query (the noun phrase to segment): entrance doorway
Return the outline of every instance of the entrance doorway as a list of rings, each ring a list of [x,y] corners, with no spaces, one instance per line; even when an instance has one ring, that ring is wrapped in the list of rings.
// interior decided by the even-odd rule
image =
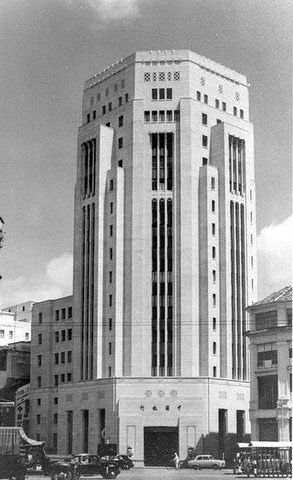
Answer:
[[[178,452],[178,427],[144,427],[144,454],[145,466],[165,466],[171,463],[175,452],[179,453]]]

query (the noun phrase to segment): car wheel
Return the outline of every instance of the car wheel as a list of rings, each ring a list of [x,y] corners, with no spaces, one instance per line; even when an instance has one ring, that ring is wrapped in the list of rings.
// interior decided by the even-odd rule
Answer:
[[[129,470],[130,469],[130,465],[126,463],[124,466],[124,470]]]
[[[199,467],[196,465],[192,468],[195,470],[198,470]]]
[[[219,467],[216,463],[213,467],[215,471],[216,470],[220,468]]]
[[[117,474],[115,470],[109,469],[108,473],[106,474],[104,478],[109,479],[115,479],[117,476]]]

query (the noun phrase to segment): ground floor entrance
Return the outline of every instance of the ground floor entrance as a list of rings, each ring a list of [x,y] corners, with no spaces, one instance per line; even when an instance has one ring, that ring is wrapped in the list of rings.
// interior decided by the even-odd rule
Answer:
[[[144,456],[145,466],[165,466],[169,464],[171,465],[171,462],[175,452],[178,452],[178,427],[166,427],[162,426],[158,427],[155,426],[151,427],[144,427]]]

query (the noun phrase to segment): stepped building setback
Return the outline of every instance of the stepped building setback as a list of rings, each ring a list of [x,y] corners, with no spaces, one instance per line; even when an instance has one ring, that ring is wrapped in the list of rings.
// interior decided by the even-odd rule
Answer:
[[[85,83],[82,106],[82,124],[79,128],[75,206],[73,312],[73,365],[71,381],[59,385],[53,396],[58,397],[58,428],[54,438],[59,453],[87,451],[95,453],[100,442],[118,443],[119,453],[126,453],[129,445],[132,449],[135,462],[153,465],[163,462],[177,451],[182,459],[190,448],[200,452],[228,455],[237,440],[242,441],[249,432],[249,358],[246,338],[242,335],[247,329],[246,307],[257,299],[255,196],[254,172],[253,127],[249,120],[248,84],[245,76],[189,51],[139,51],[97,74]],[[40,398],[40,390],[31,384],[32,399]],[[35,423],[33,431],[39,434],[46,431]],[[47,444],[52,446],[53,437],[45,433]]]

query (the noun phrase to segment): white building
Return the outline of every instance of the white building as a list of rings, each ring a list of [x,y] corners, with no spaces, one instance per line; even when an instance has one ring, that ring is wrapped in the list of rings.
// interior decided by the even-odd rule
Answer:
[[[31,326],[32,308],[33,302],[25,302],[25,303],[13,306],[0,310],[0,346],[9,345],[7,344],[18,342],[31,340]]]
[[[281,441],[292,440],[292,286],[288,286],[255,303],[248,308],[250,316],[250,328],[247,334],[250,339],[250,359],[251,396],[250,411],[252,440]]]
[[[78,137],[77,176],[75,195],[74,276],[73,304],[74,330],[73,382],[58,386],[58,449],[61,454],[73,451],[96,451],[97,444],[106,440],[117,444],[120,452],[125,453],[129,445],[133,447],[135,461],[147,464],[163,463],[177,450],[184,459],[190,446],[199,452],[232,455],[235,443],[249,433],[249,362],[246,337],[242,335],[247,329],[246,306],[256,301],[256,241],[253,128],[249,120],[248,84],[245,76],[189,51],[152,51],[135,53],[97,74],[86,82],[83,95],[82,122]],[[36,403],[41,394],[35,373],[31,379],[31,400]],[[57,392],[52,390],[52,402]]]

